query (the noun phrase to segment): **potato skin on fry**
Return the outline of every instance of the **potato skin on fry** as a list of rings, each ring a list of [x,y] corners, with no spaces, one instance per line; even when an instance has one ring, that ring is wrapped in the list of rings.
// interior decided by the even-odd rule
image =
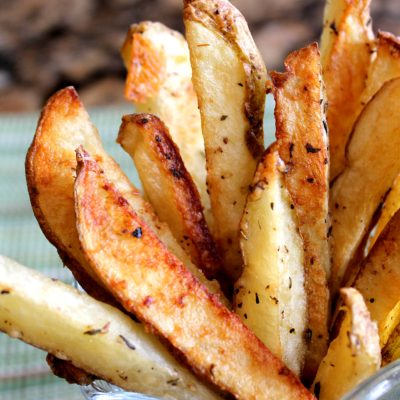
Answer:
[[[371,28],[370,5],[370,0],[332,0],[326,2],[324,17],[324,26],[321,41],[321,56],[323,76],[326,87],[328,103],[327,116],[329,128],[331,158],[330,181],[334,180],[345,167],[345,148],[351,133],[353,125],[362,108],[361,101],[361,96],[364,89],[372,53],[374,36]]]
[[[227,0],[208,1],[186,0],[184,4],[184,20],[191,57],[194,87],[198,98],[205,144],[207,167],[207,181],[215,224],[214,235],[224,254],[224,264],[233,281],[240,275],[242,262],[239,244],[239,225],[248,189],[253,177],[257,163],[263,151],[263,117],[265,97],[266,68],[250,34],[245,19],[235,7]]]
[[[173,141],[164,123],[158,117],[149,114],[124,115],[117,140],[133,159],[139,174],[144,189],[159,218],[168,224],[175,237],[192,259],[193,263],[199,267],[208,279],[218,278],[221,274],[221,265],[222,261],[203,214],[199,193],[181,158],[179,150]],[[157,176],[157,182],[153,178]]]
[[[328,282],[330,271],[330,248],[328,243],[329,231],[329,215],[328,211],[329,175],[328,134],[326,127],[324,88],[322,82],[319,52],[317,43],[290,54],[285,61],[286,73],[270,72],[274,86],[273,91],[276,103],[275,111],[277,146],[279,154],[287,169],[283,175],[284,183],[291,197],[298,219],[298,228],[304,244],[305,258],[304,263],[308,313],[308,323],[306,331],[308,349],[305,358],[303,377],[306,381],[311,381],[327,348],[328,338],[329,299]]]
[[[168,251],[146,224],[133,210],[115,186],[107,180],[97,163],[81,150],[78,153],[78,174],[75,186],[76,211],[81,243],[90,263],[109,290],[116,296],[126,309],[132,311],[181,352],[192,367],[200,374],[239,399],[255,399],[261,392],[266,398],[311,399],[311,395],[279,360],[274,357],[264,346],[240,321],[238,316],[231,312],[194,277],[173,254]]]

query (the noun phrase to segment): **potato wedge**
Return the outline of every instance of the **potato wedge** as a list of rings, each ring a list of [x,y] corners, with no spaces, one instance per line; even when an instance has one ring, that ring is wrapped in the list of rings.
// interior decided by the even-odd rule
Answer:
[[[384,366],[400,358],[400,324],[398,324],[395,329],[394,329],[385,346],[382,350],[382,362],[383,366]]]
[[[366,105],[382,86],[386,82],[392,79],[400,77],[400,37],[393,36],[391,33],[379,31],[377,36],[376,45],[376,55],[368,71],[368,77],[366,82],[366,86],[361,99],[362,105]]]
[[[214,234],[224,253],[225,265],[234,280],[240,275],[242,264],[239,242],[239,226],[245,203],[247,192],[263,150],[263,116],[265,100],[265,84],[267,75],[265,66],[251,36],[244,18],[236,8],[227,0],[218,0],[211,2],[196,0],[184,0],[184,20],[193,71],[193,83],[198,99],[206,153],[207,179],[215,225]]]
[[[370,0],[359,0],[355,1],[341,0],[331,0],[326,2],[324,14],[324,25],[321,40],[321,57],[323,76],[326,87],[328,102],[327,119],[329,127],[331,158],[330,179],[333,180],[345,168],[345,149],[354,123],[362,108],[361,101],[361,96],[364,89],[371,58],[374,37],[371,26],[370,7]]]
[[[285,363],[296,375],[300,375],[306,350],[305,335],[307,324],[307,299],[305,289],[305,278],[303,241],[298,230],[298,222],[291,198],[284,184],[284,176],[285,165],[279,157],[276,145],[272,145],[263,156],[258,166],[247,200],[241,224],[241,245],[245,266],[241,276],[235,285],[235,311],[241,316],[242,320],[271,351]]]
[[[314,382],[312,389],[316,396],[320,400],[339,400],[359,383],[373,374],[380,368],[381,358],[378,333],[376,323],[371,318],[363,298],[359,292],[353,288],[341,289],[341,293],[344,303],[343,309],[345,313],[338,336],[331,342],[326,357],[323,359]]]
[[[132,101],[138,113],[151,113],[159,117],[167,125],[173,141],[177,144],[184,162],[199,191],[206,218],[212,228],[213,224],[210,201],[206,186],[206,171],[204,141],[202,136],[200,114],[198,109],[197,98],[193,88],[189,51],[186,41],[180,33],[165,27],[162,23],[146,22],[131,25],[122,48],[121,52],[127,71],[127,77],[125,87],[125,95],[127,99]]]
[[[351,282],[357,272],[358,263],[355,259],[359,248],[368,232],[373,221],[373,217],[400,171],[400,160],[399,156],[400,140],[399,132],[400,128],[400,115],[398,111],[400,104],[400,79],[396,79],[386,83],[363,110],[356,124],[347,149],[347,167],[334,183],[331,189],[330,206],[332,217],[333,254],[332,273],[332,289],[335,294],[342,283]]]
[[[194,264],[198,266],[209,279],[220,277],[222,261],[203,214],[199,193],[184,164],[179,150],[173,141],[166,126],[157,117],[149,114],[124,115],[117,140],[133,159],[145,192],[160,220],[167,223],[175,237],[184,249],[191,257]]]
[[[329,168],[328,137],[326,126],[324,89],[322,81],[319,51],[316,43],[290,54],[285,61],[286,73],[271,72],[270,76],[274,85],[276,133],[279,156],[285,164],[286,171],[283,175],[284,184],[290,195],[298,220],[298,228],[304,244],[305,258],[305,285],[307,296],[308,324],[306,330],[308,339],[303,376],[306,381],[312,382],[319,364],[327,349],[328,339],[329,296],[328,281],[330,270],[330,250],[328,242],[329,230],[328,200],[329,186]]]
[[[82,246],[90,263],[107,288],[119,299],[120,303],[167,340],[182,354],[195,371],[239,399],[255,398],[261,393],[267,398],[283,398],[287,399],[312,398],[309,393],[294,376],[240,321],[239,317],[227,309],[216,296],[211,294],[162,243],[144,221],[139,217],[117,189],[105,176],[96,162],[81,148],[78,152],[78,173],[75,185],[75,201],[78,229]]]
[[[400,258],[400,210],[392,218],[378,239],[365,260],[361,264],[360,269],[353,285],[364,297],[371,315],[371,319],[377,320],[381,342],[381,346],[383,347],[397,324],[400,320],[400,272],[399,268]]]
[[[71,86],[58,92],[48,101],[41,116],[35,136],[26,158],[26,174],[31,203],[36,217],[45,235],[51,243],[55,245],[61,254],[63,260],[72,271],[77,279],[88,293],[96,297],[100,290],[93,280],[98,281],[83,253],[79,241],[75,223],[73,188],[76,172],[76,158],[75,149],[82,144],[99,162],[101,166],[107,173],[109,178],[118,188],[134,209],[151,227],[172,252],[206,285],[214,292],[221,293],[217,283],[207,281],[203,275],[192,263],[189,256],[184,252],[170,231],[167,225],[160,222],[149,204],[142,199],[138,190],[134,187],[115,161],[104,151],[97,130],[91,122],[88,115],[75,90]],[[81,277],[85,273],[93,279],[82,281]]]
[[[155,396],[169,396],[173,399],[216,399],[221,398],[180,365],[165,349],[156,337],[146,332],[142,325],[134,321],[115,308],[95,300],[89,296],[61,282],[52,280],[36,271],[22,266],[4,256],[0,256],[0,330],[12,337],[17,338],[51,353],[60,359],[71,361],[74,365],[127,390],[136,391]]]
[[[380,211],[379,218],[377,223],[368,239],[368,244],[366,252],[368,254],[371,249],[387,224],[393,216],[400,208],[400,173],[396,178],[389,192],[386,197],[381,210]]]

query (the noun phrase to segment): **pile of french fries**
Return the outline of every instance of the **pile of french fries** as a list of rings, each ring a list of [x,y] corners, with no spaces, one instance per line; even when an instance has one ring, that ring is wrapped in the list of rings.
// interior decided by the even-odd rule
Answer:
[[[43,231],[86,294],[45,277],[6,258],[0,257],[0,330],[49,352],[47,360],[54,373],[72,382],[86,384],[100,378],[131,391],[172,399],[214,399],[232,397],[239,399],[339,399],[367,377],[400,356],[400,39],[387,32],[372,33],[368,0],[328,0],[325,10],[321,49],[315,43],[290,54],[285,61],[285,72],[268,73],[242,15],[228,0],[184,0],[186,38],[158,23],[144,22],[130,26],[121,54],[127,69],[126,94],[138,113],[124,116],[117,140],[131,157],[139,173],[143,191],[136,189],[113,159],[104,151],[98,133],[72,86],[56,93],[44,107],[26,162],[26,176],[33,211]],[[266,91],[273,94],[275,102],[276,141],[264,151],[263,120]]]

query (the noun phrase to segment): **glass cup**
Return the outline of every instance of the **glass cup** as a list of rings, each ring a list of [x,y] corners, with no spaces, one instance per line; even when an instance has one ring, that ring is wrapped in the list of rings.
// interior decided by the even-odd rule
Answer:
[[[352,391],[345,396],[342,400],[400,400],[400,360],[398,360],[381,369],[375,374],[360,384]],[[158,400],[154,398],[136,393],[126,392],[121,389],[102,381],[96,381],[92,384],[82,388],[82,392],[86,400]]]

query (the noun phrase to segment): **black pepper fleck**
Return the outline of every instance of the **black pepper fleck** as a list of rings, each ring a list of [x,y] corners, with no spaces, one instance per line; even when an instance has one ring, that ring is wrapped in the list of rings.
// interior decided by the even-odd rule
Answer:
[[[139,239],[143,236],[142,229],[143,228],[139,227],[137,228],[132,232],[132,236]]]

